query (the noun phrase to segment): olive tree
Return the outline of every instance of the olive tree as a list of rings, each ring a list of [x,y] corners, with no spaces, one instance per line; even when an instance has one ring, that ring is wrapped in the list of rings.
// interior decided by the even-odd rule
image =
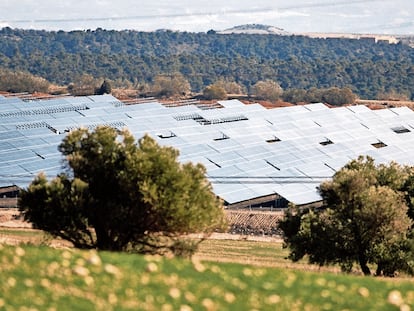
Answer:
[[[75,130],[68,135],[58,147],[64,156],[67,170],[48,182],[44,175],[39,175],[19,197],[19,207],[27,221],[32,222],[35,227],[72,242],[76,247],[106,250],[160,253],[171,251],[177,254],[188,255],[195,250],[194,240],[182,239],[183,235],[200,232],[207,235],[218,228],[224,228],[224,216],[219,199],[213,194],[210,183],[205,179],[205,168],[200,164],[178,163],[178,151],[170,147],[162,147],[147,134],[138,141],[126,130],[118,131],[109,127],[98,127],[93,133],[86,129]]]
[[[319,190],[325,204],[320,210],[291,208],[279,226],[283,230],[285,243],[290,249],[290,258],[296,261],[308,255],[309,261],[320,265],[339,264],[344,271],[351,271],[354,263],[358,263],[362,271],[366,276],[371,274],[370,266],[376,266],[376,275],[392,275],[399,270],[413,274],[414,265],[412,231],[412,221],[408,215],[408,210],[404,188],[411,173],[411,169],[402,167],[395,163],[375,165],[373,158],[362,157],[352,161],[334,175],[332,179],[321,184]]]

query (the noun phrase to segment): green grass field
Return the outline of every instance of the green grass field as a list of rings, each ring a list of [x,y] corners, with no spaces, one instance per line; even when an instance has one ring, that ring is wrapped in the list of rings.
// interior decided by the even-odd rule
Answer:
[[[278,251],[279,246],[268,243],[262,246],[256,242],[240,241],[208,241],[201,248],[199,253],[193,261],[188,260],[106,252],[82,251],[71,249],[55,249],[44,246],[25,245],[15,246],[0,245],[0,310],[178,310],[182,311],[197,310],[382,310],[414,310],[414,281],[398,279],[380,279],[323,272],[309,272],[279,267],[266,267],[255,261],[254,265],[246,264],[206,261],[201,261],[196,258],[203,258],[205,253],[217,251],[217,256],[224,256],[228,248],[228,260],[234,257],[249,257],[262,258],[263,262],[273,261],[282,262],[284,250]],[[272,256],[273,248],[276,254]]]

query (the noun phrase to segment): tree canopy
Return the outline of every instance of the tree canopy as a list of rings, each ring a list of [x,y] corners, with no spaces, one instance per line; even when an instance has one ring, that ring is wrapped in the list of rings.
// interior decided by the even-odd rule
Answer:
[[[38,92],[48,92],[50,84],[48,81],[43,78],[26,73],[22,72],[14,72],[11,70],[0,70],[0,90],[16,93],[25,92],[33,93]]]
[[[277,82],[271,80],[267,80],[265,81],[259,81],[253,85],[251,93],[257,97],[255,98],[274,101],[280,98],[282,94],[283,90]]]
[[[109,94],[111,94],[112,90],[112,86],[110,82],[108,80],[104,80],[101,86],[97,89],[95,93],[98,95]]]
[[[156,75],[152,88],[152,94],[159,97],[181,97],[187,95],[191,90],[190,84],[184,77],[181,73],[176,72],[172,74],[160,75]]]
[[[128,81],[134,85],[154,82],[157,75],[168,75],[175,72],[180,72],[190,84],[193,92],[199,92],[220,79],[235,82],[248,90],[259,81],[273,80],[278,82],[283,89],[309,89],[313,87],[320,89],[335,87],[343,89],[348,88],[359,97],[371,99],[380,94],[398,94],[398,98],[414,98],[414,49],[404,44],[390,44],[367,39],[320,39],[303,36],[289,36],[250,34],[193,33],[168,31],[161,32],[113,31],[99,29],[86,31],[55,32],[6,28],[0,29],[0,63],[2,68],[29,73],[42,77],[55,84],[67,85],[83,74],[89,74],[96,78],[105,78],[111,81]]]
[[[361,157],[352,161],[336,173],[331,181],[327,181],[321,184],[319,191],[323,199],[324,205],[321,209],[305,209],[291,208],[280,226],[284,233],[285,244],[290,248],[290,258],[296,261],[308,255],[309,261],[320,265],[339,264],[344,271],[351,271],[354,263],[358,263],[365,275],[371,274],[370,265],[376,265],[376,275],[392,275],[397,271],[403,271],[414,274],[414,244],[412,228],[412,220],[409,216],[409,207],[411,198],[407,197],[407,189],[412,187],[411,180],[414,172],[411,167],[403,167],[395,163],[376,165],[372,158]]]
[[[219,84],[218,83],[214,83],[214,84],[207,86],[203,91],[203,98],[208,99],[206,100],[218,99],[220,100],[227,99],[227,93],[225,89]]]
[[[67,171],[49,181],[44,175],[39,175],[26,190],[22,190],[19,200],[19,208],[23,212],[25,219],[33,223],[34,227],[47,231],[54,235],[70,241],[77,247],[127,251],[161,253],[165,251],[172,251],[178,254],[192,251],[193,244],[182,239],[182,235],[190,233],[201,232],[207,234],[218,228],[224,228],[224,217],[220,202],[213,193],[210,185],[205,177],[205,168],[200,164],[185,163],[181,164],[177,161],[178,151],[170,147],[161,147],[149,136],[142,137],[137,144],[133,136],[126,130],[118,131],[109,127],[99,127],[93,132],[83,129],[72,131],[58,147],[65,157]]]

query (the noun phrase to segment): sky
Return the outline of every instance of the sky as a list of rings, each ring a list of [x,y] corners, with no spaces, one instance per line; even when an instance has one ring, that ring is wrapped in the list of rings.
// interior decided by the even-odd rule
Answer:
[[[54,30],[93,30],[97,28],[122,30],[129,29],[141,31],[154,31],[160,29],[167,29],[194,32],[205,32],[209,30],[224,30],[238,25],[251,24],[262,24],[278,27],[292,33],[317,32],[365,33],[384,34],[414,34],[414,0],[408,0],[226,0],[152,0],[64,0],[0,0],[0,27]]]

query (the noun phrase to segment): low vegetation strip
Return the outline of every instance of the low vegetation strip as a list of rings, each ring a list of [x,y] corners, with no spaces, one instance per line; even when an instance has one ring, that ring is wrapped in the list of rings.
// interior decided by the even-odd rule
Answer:
[[[256,267],[248,265],[204,262],[107,252],[83,251],[72,249],[57,250],[46,247],[22,246],[0,246],[0,309],[14,310],[186,310],[409,310],[414,303],[413,283],[408,281],[383,280],[350,276],[318,273],[300,272],[283,269]]]

